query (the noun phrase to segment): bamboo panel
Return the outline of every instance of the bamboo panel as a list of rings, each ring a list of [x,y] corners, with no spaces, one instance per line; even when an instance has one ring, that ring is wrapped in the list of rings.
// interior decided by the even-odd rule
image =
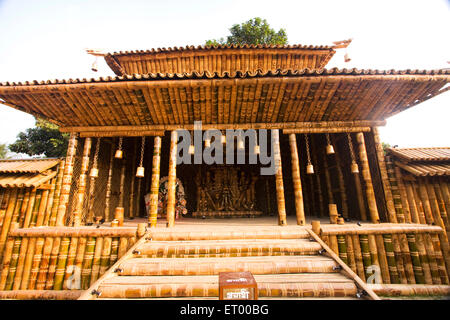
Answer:
[[[15,276],[17,268],[17,265],[19,257],[19,253],[22,240],[22,238],[18,237],[14,240],[13,248],[9,265],[9,270],[6,281],[5,286],[5,290],[11,290],[13,285],[13,280]]]
[[[408,282],[407,276],[405,270],[405,266],[406,262],[404,259],[403,254],[401,248],[399,236],[396,234],[392,234],[392,242],[394,253],[394,257],[399,277],[399,281],[403,284],[407,284]]]
[[[45,288],[46,279],[49,268],[49,263],[52,250],[54,241],[55,239],[52,237],[46,237],[45,240],[42,253],[41,260],[39,265],[39,269],[36,282],[35,289],[40,290],[46,289]]]
[[[160,160],[161,152],[161,137],[157,136],[154,139],[154,145],[152,167],[152,173],[150,193],[149,223],[151,228],[156,227],[157,220],[158,198],[159,190],[160,170],[160,166],[161,158]]]
[[[390,277],[390,283],[400,283],[399,274],[395,257],[394,248],[392,241],[392,235],[388,234],[384,234],[386,235],[383,235],[384,244],[386,255],[386,259],[387,259]]]
[[[171,131],[171,137],[169,155],[169,167],[167,189],[167,206],[166,211],[167,223],[167,227],[173,227],[175,223],[175,205],[176,177],[176,167],[177,145],[177,131]]]
[[[407,234],[407,239],[410,251],[411,258],[413,266],[415,277],[416,283],[421,284],[425,284],[425,279],[423,270],[420,259],[418,250],[416,244],[416,240],[414,234]]]
[[[302,188],[301,183],[299,163],[299,159],[297,147],[297,143],[295,134],[289,134],[289,140],[291,152],[292,177],[293,181],[295,201],[297,224],[300,225],[306,225],[305,217]]]
[[[357,235],[351,235],[352,240],[353,244],[355,258],[355,262],[358,276],[364,281],[366,281],[365,266],[364,268],[363,257],[363,253],[361,248],[359,236]]]
[[[96,242],[96,238],[90,236],[87,240],[86,245],[85,254],[84,252],[83,262],[81,270],[81,287],[82,289],[86,289],[89,287],[90,283],[92,267]]]
[[[63,282],[66,268],[66,263],[73,263],[75,256],[75,252],[77,242],[77,238],[70,239],[69,237],[64,237],[61,241],[61,245],[58,251],[58,255],[54,277],[52,285],[48,281],[46,284],[46,289],[61,290],[63,286]]]
[[[383,283],[391,283],[391,279],[390,281],[391,276],[389,271],[389,267],[387,259],[386,251],[384,246],[383,235],[369,235],[369,245],[372,243],[371,240],[373,241],[373,246],[377,248],[378,260],[383,280]]]

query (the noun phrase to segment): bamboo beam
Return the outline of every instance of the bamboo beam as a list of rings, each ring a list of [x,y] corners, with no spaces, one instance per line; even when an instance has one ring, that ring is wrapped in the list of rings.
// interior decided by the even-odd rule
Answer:
[[[215,124],[202,124],[202,130],[215,129],[221,130],[232,129],[286,129],[284,130],[293,129],[320,130],[315,133],[324,133],[326,132],[333,133],[337,130],[345,130],[343,132],[349,132],[356,126],[359,130],[363,129],[369,131],[371,127],[385,126],[386,120],[357,120],[355,121],[328,121],[306,122],[291,122],[269,123],[244,123],[240,124],[236,123],[230,124],[223,123]],[[157,124],[155,125],[142,125],[134,126],[130,125],[122,126],[88,126],[66,127],[60,127],[61,132],[109,132],[114,132],[119,136],[123,136],[122,132],[157,131],[171,131],[179,129],[194,130],[194,124]],[[154,134],[160,136],[164,134],[160,132],[159,134]]]
[[[286,216],[285,202],[283,182],[281,156],[280,149],[279,134],[279,130],[276,129],[272,131],[272,136],[274,155],[274,159],[276,171],[275,175],[276,189],[277,196],[278,218],[278,224],[282,226],[287,225]]]
[[[166,215],[167,223],[167,227],[173,227],[175,222],[175,215],[176,193],[176,174],[177,140],[178,138],[176,129],[171,132],[171,137],[169,155],[169,162],[168,183],[167,181],[168,190]]]
[[[372,223],[380,223],[380,221],[376,203],[375,195],[372,182],[365,144],[363,132],[362,134],[361,132],[356,134],[359,147],[359,156],[362,167],[362,172],[363,178],[365,182],[366,188],[366,193],[368,204],[370,214]]]
[[[58,209],[56,220],[56,226],[64,226],[64,219],[67,209],[67,205],[69,201],[69,198],[72,181],[74,165],[77,147],[77,133],[71,133],[69,141],[68,146],[64,167],[64,171],[61,190]]]
[[[291,152],[292,175],[294,190],[295,201],[297,224],[300,225],[304,225],[306,224],[304,208],[302,188],[300,175],[299,160],[296,138],[295,134],[289,134],[289,140]]]
[[[152,165],[152,173],[150,193],[149,223],[150,227],[156,227],[157,221],[158,200],[159,188],[160,175],[161,149],[161,137],[157,135],[154,139],[154,145]]]

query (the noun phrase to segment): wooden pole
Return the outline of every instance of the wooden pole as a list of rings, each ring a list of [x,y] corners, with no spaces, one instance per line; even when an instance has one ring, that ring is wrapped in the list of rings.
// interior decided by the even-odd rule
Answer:
[[[282,226],[287,225],[286,217],[285,202],[283,182],[282,171],[282,166],[280,149],[279,134],[279,130],[275,128],[272,132],[272,137],[274,154],[274,158],[276,171],[275,175],[276,187],[277,198],[278,216],[278,224]]]
[[[380,223],[380,221],[376,203],[375,195],[372,182],[365,144],[363,132],[359,132],[356,136],[357,136],[357,140],[359,145],[359,156],[362,167],[362,173],[366,188],[366,193],[368,204],[370,214],[372,223]]]
[[[380,171],[383,188],[384,193],[385,197],[386,206],[390,222],[394,222],[390,218],[396,214],[393,197],[386,166],[384,153],[380,138],[379,133],[378,127],[372,127],[372,131],[374,139],[376,151],[377,158]]]
[[[83,155],[79,180],[77,196],[77,199],[74,212],[73,213],[73,226],[76,227],[81,225],[82,217],[83,213],[85,196],[87,181],[87,174],[89,163],[89,157],[91,149],[92,143],[91,138],[85,138],[84,144]]]
[[[300,175],[299,160],[298,152],[297,148],[296,135],[291,133],[289,136],[289,140],[291,152],[292,175],[294,190],[295,201],[297,224],[300,225],[306,225],[305,217],[302,188]]]
[[[152,172],[150,200],[149,217],[149,223],[150,227],[156,227],[157,221],[158,199],[159,189],[160,173],[160,169],[161,141],[161,137],[155,135],[154,142],[154,146],[152,168]]]
[[[56,221],[56,226],[64,226],[64,218],[66,213],[67,207],[69,200],[70,192],[72,181],[74,165],[77,147],[78,142],[76,133],[71,133],[68,145],[68,149],[64,166],[64,172],[63,177],[60,197]]]
[[[169,162],[168,183],[167,181],[168,188],[167,207],[166,211],[167,227],[173,227],[175,222],[175,214],[176,192],[176,168],[177,146],[177,131],[171,131],[171,136],[169,156]]]

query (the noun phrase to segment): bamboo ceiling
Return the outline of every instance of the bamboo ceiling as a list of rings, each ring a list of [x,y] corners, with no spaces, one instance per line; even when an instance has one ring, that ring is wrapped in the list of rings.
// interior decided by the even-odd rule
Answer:
[[[53,121],[63,127],[77,127],[84,126],[93,128],[101,126],[146,126],[150,129],[162,125],[182,125],[192,124],[194,120],[200,120],[205,124],[240,124],[263,123],[270,124],[310,122],[382,120],[446,90],[442,88],[450,81],[450,70],[421,71],[417,70],[393,71],[342,69],[314,70],[309,69],[261,72],[209,73],[161,74],[131,75],[93,79],[76,79],[11,83],[0,83],[0,103]]]
[[[105,55],[106,62],[117,75],[132,74],[201,72],[219,73],[230,72],[239,70],[243,72],[259,70],[263,72],[280,69],[284,70],[288,69],[299,70],[306,68],[319,69],[324,67],[335,53],[334,48],[345,47],[350,43],[349,39],[343,46],[316,46],[294,45],[241,45],[193,46],[131,51],[109,53]]]

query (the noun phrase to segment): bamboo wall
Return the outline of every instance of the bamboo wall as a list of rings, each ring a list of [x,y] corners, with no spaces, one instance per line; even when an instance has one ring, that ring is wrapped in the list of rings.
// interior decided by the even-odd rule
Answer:
[[[37,189],[33,187],[21,188],[0,188],[0,264],[3,258],[3,253],[9,233],[13,225],[17,224],[17,227],[24,228],[43,226],[56,226],[57,212],[61,190],[62,179],[62,175],[64,168],[64,160],[58,165],[56,176]]]
[[[426,226],[415,224],[382,224],[380,225],[365,225],[361,226],[353,225],[343,226],[323,225],[320,236],[323,240],[360,278],[369,283],[394,284],[449,284],[450,263],[448,242],[444,240],[444,231],[438,226]],[[375,271],[379,276],[374,275]]]
[[[136,241],[136,228],[92,227],[46,227],[44,228],[35,228],[17,229],[11,232],[8,238],[0,273],[0,290],[73,290],[86,289],[114,264]]]

